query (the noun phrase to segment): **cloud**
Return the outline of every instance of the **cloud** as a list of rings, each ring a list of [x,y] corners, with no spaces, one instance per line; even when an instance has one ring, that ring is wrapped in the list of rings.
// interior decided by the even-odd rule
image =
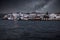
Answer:
[[[37,10],[41,8],[49,2],[51,0],[44,0],[46,1],[42,0],[35,0],[33,1],[32,1],[28,3],[28,2],[22,6],[22,10],[25,11],[23,10],[28,11],[33,11]],[[20,7],[21,7],[21,6],[20,5]]]
[[[41,12],[47,12],[47,10],[50,14],[51,13],[55,12],[53,13],[58,12],[60,11],[60,0],[52,0],[40,9],[38,10]]]
[[[38,10],[41,12],[47,12],[49,10],[47,10],[49,6],[53,3],[53,0],[50,1],[46,4],[40,9]]]
[[[53,12],[54,9],[54,11],[59,10],[59,5],[58,5],[60,2],[59,3],[60,0],[16,0],[12,1],[12,0],[9,2],[8,0],[7,3],[5,2],[2,4],[1,2],[0,11],[1,12],[14,12],[21,11],[28,12],[35,11],[38,10],[36,11],[47,12],[45,11]],[[4,5],[4,3],[5,3],[5,4]],[[57,8],[57,6],[58,6],[58,7]]]

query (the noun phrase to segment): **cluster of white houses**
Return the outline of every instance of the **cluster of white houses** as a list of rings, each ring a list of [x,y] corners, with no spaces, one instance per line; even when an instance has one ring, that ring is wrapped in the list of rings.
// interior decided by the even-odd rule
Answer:
[[[19,12],[15,13],[10,13],[6,15],[3,17],[4,19],[7,18],[9,20],[60,20],[60,13],[47,13],[49,12],[45,13],[35,12],[28,13]]]

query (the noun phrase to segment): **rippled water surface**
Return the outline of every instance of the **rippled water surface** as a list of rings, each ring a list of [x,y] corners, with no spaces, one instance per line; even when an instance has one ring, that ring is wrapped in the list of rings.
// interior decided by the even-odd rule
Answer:
[[[5,40],[9,40],[7,39],[12,40],[46,40],[50,39],[51,40],[56,40],[54,39],[59,40],[60,34],[60,21],[12,21],[4,20],[0,20],[0,39],[3,40],[4,39]]]

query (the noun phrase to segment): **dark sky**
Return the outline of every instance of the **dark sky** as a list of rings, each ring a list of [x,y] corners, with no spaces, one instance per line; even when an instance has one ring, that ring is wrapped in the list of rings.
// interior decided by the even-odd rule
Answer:
[[[26,12],[36,11],[45,12],[47,11],[52,13],[53,12],[59,12],[60,10],[60,0],[0,0],[0,13],[8,13],[21,11]]]

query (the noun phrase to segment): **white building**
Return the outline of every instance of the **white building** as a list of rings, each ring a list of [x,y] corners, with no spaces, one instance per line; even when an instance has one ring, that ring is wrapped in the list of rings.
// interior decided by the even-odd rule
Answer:
[[[23,20],[24,18],[24,13],[22,12],[19,13],[21,19]]]
[[[50,18],[48,19],[56,19],[56,14],[53,13],[49,15]]]
[[[55,14],[57,15],[56,18],[56,19],[60,20],[60,14]]]
[[[13,20],[13,15],[12,14],[8,14],[8,20]]]
[[[14,21],[15,20],[19,20],[19,17],[20,15],[16,13],[12,13]]]
[[[48,19],[51,19],[60,20],[60,15],[58,15],[53,13],[49,15],[50,18]]]
[[[20,14],[14,13],[9,13],[8,16],[8,20],[19,20],[19,17],[18,19],[19,15]]]

